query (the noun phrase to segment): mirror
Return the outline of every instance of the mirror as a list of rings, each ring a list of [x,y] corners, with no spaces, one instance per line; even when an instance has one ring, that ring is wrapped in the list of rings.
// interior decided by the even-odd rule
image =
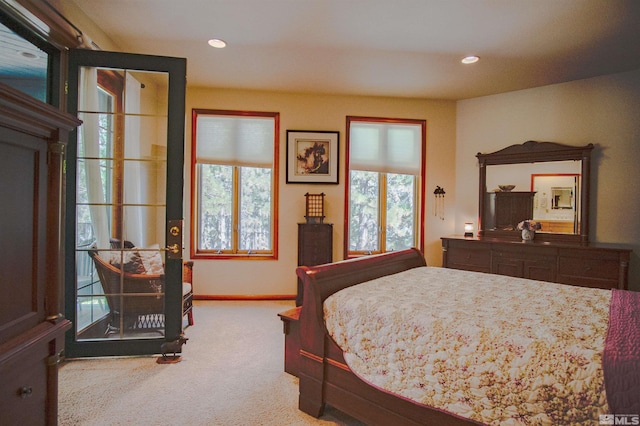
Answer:
[[[580,217],[578,208],[580,199],[581,176],[578,172],[573,174],[531,174],[531,187],[535,194],[533,206],[533,220],[540,222],[542,227],[541,232],[579,234]]]
[[[0,82],[29,95],[45,103],[50,101],[48,94],[51,76],[50,63],[53,63],[50,53],[42,49],[42,42],[33,40],[34,36],[19,30],[15,25],[6,25],[0,22],[0,49],[2,53],[3,60],[0,66]]]
[[[483,237],[520,239],[520,233],[517,229],[517,224],[524,219],[532,219],[541,223],[542,229],[537,232],[536,240],[547,242],[558,241],[588,243],[588,202],[591,152],[594,148],[593,144],[582,146],[571,146],[550,142],[528,141],[519,145],[513,145],[496,152],[487,154],[478,153],[480,178],[479,183],[479,205],[478,236]]]
[[[567,209],[574,210],[575,208],[573,201],[574,193],[574,189],[570,187],[551,187],[551,209],[554,210],[563,209]],[[534,220],[535,218],[535,209],[534,211]]]

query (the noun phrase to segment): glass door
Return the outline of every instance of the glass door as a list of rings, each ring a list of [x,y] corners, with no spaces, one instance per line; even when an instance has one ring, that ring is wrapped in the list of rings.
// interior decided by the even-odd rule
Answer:
[[[67,334],[66,351],[68,357],[146,354],[159,353],[162,342],[175,340],[182,331],[182,243],[183,179],[186,67],[185,59],[85,50],[71,50],[69,57],[69,111],[83,121],[69,143],[66,159],[66,222],[65,305],[66,317],[74,323],[73,331]]]

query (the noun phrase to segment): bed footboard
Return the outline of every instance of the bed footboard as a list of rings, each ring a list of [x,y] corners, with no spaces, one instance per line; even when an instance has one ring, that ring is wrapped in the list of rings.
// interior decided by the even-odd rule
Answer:
[[[299,409],[315,417],[320,417],[327,402],[342,410],[338,401],[333,401],[327,395],[342,394],[346,392],[353,395],[358,395],[358,389],[344,389],[326,380],[329,367],[350,372],[341,359],[336,360],[329,356],[333,342],[327,334],[323,316],[323,303],[327,297],[340,290],[367,281],[417,267],[426,266],[425,258],[416,248],[387,253],[312,267],[301,266],[295,271],[303,283],[304,301],[300,316],[300,341],[301,349],[299,383]]]

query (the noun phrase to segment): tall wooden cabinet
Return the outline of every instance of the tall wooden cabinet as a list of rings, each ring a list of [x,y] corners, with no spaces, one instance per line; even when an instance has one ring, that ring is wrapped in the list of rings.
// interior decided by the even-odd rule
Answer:
[[[516,229],[519,222],[533,218],[533,201],[535,192],[488,192],[486,196],[485,208],[486,208],[484,217],[485,221],[485,229],[497,229],[501,230],[510,229]]]
[[[57,109],[0,84],[0,233],[2,242],[0,253],[0,424],[53,425],[57,423],[58,363],[64,347],[64,334],[72,324],[62,316],[62,246],[63,166],[64,149],[70,131],[81,123],[75,117],[62,113]]]
[[[333,225],[324,223],[298,223],[298,265],[313,266],[332,262],[332,257]],[[302,304],[303,291],[300,279],[298,279],[296,302],[297,307]]]

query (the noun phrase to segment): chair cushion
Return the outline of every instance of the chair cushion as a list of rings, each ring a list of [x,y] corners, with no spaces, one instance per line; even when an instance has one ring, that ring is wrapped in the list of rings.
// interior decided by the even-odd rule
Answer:
[[[184,296],[192,291],[192,287],[191,283],[185,282],[183,282],[182,289],[182,295]]]
[[[160,253],[158,244],[154,244],[146,249],[140,251],[140,255],[145,268],[147,274],[164,274],[164,270],[162,257]]]
[[[135,251],[125,251],[123,252],[111,252],[109,260],[110,264],[119,269],[120,269],[122,264],[122,270],[126,273],[140,274],[144,274],[146,270],[142,259],[139,252]]]

